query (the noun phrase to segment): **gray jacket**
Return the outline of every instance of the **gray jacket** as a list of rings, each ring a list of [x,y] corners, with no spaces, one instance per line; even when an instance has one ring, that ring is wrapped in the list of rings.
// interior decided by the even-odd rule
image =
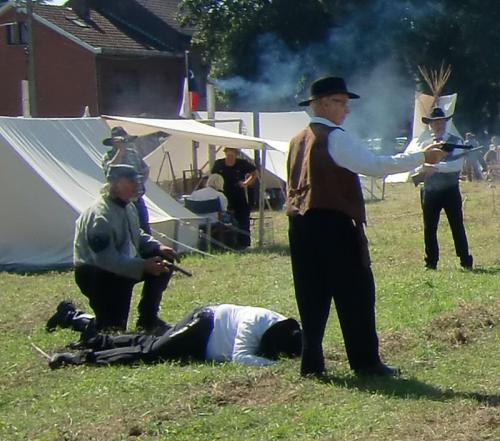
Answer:
[[[149,256],[158,251],[161,243],[141,230],[136,209],[132,203],[123,206],[108,197],[101,197],[91,206],[81,213],[76,222],[74,245],[74,266],[85,264],[92,265],[118,275],[140,280],[143,274],[144,260],[141,256]]]

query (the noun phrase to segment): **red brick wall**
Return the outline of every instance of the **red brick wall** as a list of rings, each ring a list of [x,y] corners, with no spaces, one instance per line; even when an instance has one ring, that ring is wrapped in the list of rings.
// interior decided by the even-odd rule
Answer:
[[[132,58],[126,55],[119,56],[97,55],[46,26],[35,21],[35,39],[37,110],[39,117],[81,117],[87,104],[90,108],[91,115],[109,114],[133,116],[166,117],[176,117],[181,97],[184,72],[184,58],[162,58],[150,57]],[[21,80],[27,79],[27,57],[24,45],[7,45],[6,27],[0,27],[0,115],[9,116],[22,116],[21,89]],[[14,10],[0,17],[0,24],[15,21],[25,21],[25,16],[16,17]]]
[[[35,22],[35,55],[37,102],[38,117],[60,117],[81,116],[87,104],[90,108],[92,116],[98,114],[95,56],[93,53],[45,26]],[[13,46],[7,45],[6,27],[0,27],[0,59],[2,63],[0,87],[0,115],[18,116],[22,114],[20,81],[27,78],[27,57],[23,46]],[[0,24],[16,20],[15,12],[9,13],[0,18]],[[18,20],[23,21],[25,17],[21,16]]]
[[[183,81],[184,71],[184,58],[161,58],[147,57],[127,60],[122,57],[98,56],[98,72],[101,108],[101,114],[130,116],[161,117],[171,118],[177,116]]]
[[[20,45],[10,46],[7,45],[7,27],[0,25],[0,116],[15,116],[22,115],[21,92],[21,80],[26,79],[26,56],[24,46]],[[15,14],[9,13],[0,17],[0,24],[16,21]]]

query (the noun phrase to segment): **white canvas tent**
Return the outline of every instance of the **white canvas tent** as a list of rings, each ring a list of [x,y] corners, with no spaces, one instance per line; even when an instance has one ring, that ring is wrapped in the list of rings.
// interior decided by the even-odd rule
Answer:
[[[268,175],[265,182],[267,188],[283,186],[287,179],[286,174],[286,162],[290,140],[309,123],[310,117],[306,111],[296,111],[292,112],[258,112],[258,132],[260,137],[266,139],[274,149],[269,151],[267,157],[266,168]],[[255,121],[253,112],[215,112],[215,118],[217,127],[236,132],[240,131],[240,125],[247,133],[255,133],[256,128],[254,126]],[[365,200],[383,199],[384,189],[383,179],[361,176],[360,177]],[[200,116],[206,117],[206,112],[199,112]],[[249,157],[251,152],[243,150]]]
[[[0,219],[0,270],[14,270],[23,271],[49,269],[71,265],[74,223],[78,215],[95,200],[104,182],[100,159],[106,149],[101,140],[109,135],[109,128],[101,118],[51,119],[33,119],[0,117],[0,188],[2,204],[2,213]],[[196,246],[199,217],[188,211],[155,185],[148,183],[146,200],[153,229],[168,237],[173,238],[189,246]],[[168,243],[164,236],[162,241]]]
[[[251,112],[215,112],[216,127],[222,128],[229,131],[238,133],[241,128],[244,133],[255,134],[256,128],[258,132],[258,136],[266,140],[273,148],[273,150],[269,150],[267,156],[266,169],[269,175],[265,177],[266,188],[279,187],[286,181],[286,161],[290,139],[309,123],[309,117],[307,113],[303,111],[297,111],[295,112],[262,112],[258,113],[258,129],[254,125],[254,114]],[[252,153],[245,149],[244,153],[253,159]],[[207,116],[206,112],[199,112],[200,116],[204,118]]]
[[[265,173],[266,167],[266,160],[268,152],[276,149],[272,146],[273,141],[251,136],[234,133],[192,120],[174,120],[160,119],[138,118],[115,116],[104,116],[111,127],[119,125],[123,127],[130,133],[137,135],[146,135],[159,131],[163,131],[182,141],[184,150],[187,150],[186,146],[186,142],[191,143],[195,141],[207,146],[210,145],[221,145],[238,149],[253,149],[262,151],[260,174],[262,177]],[[263,214],[265,197],[265,187],[260,185],[259,200],[259,246],[263,244],[264,236],[264,218]],[[208,151],[208,148],[200,148],[199,150],[204,152]],[[154,178],[154,169],[151,176]],[[199,154],[195,155],[199,158]]]

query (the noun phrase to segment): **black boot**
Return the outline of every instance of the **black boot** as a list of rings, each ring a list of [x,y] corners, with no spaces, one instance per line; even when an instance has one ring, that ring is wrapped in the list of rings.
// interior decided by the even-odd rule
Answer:
[[[46,328],[47,332],[51,332],[55,331],[58,326],[65,328],[70,327],[70,316],[71,314],[71,319],[76,311],[75,305],[69,300],[63,300],[57,307],[56,311],[49,319],[46,324]]]
[[[169,330],[172,326],[167,323],[158,317],[154,317],[156,318],[146,320],[142,318],[139,318],[136,324],[136,327],[139,332],[144,333],[150,335],[154,335],[158,336],[162,335]]]
[[[78,332],[82,333],[82,339],[85,334],[95,335],[94,324],[95,320],[94,316],[87,314],[80,310],[76,310],[75,305],[70,301],[66,300],[61,302],[58,306],[55,314],[47,321],[46,328],[49,333],[55,331],[58,326],[62,328],[70,328]]]
[[[472,270],[473,268],[473,259],[472,255],[467,255],[469,256],[461,257],[460,260],[461,267],[467,270]]]
[[[89,333],[91,334],[95,334],[95,317],[89,314],[87,314],[82,311],[77,310],[69,319],[69,327],[74,330],[83,334]]]
[[[61,367],[69,365],[80,365],[85,363],[86,361],[88,351],[82,351],[77,353],[57,353],[53,355],[49,361],[49,366],[52,370],[61,368]]]

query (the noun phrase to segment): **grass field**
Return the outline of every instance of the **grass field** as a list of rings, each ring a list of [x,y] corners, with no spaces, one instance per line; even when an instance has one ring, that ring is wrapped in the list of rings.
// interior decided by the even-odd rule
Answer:
[[[322,382],[299,378],[299,360],[286,360],[270,368],[202,364],[182,365],[175,363],[100,368],[80,367],[51,371],[44,359],[32,349],[31,341],[50,354],[63,348],[78,337],[65,329],[47,335],[44,324],[62,298],[71,298],[82,308],[88,307],[74,283],[72,272],[23,275],[0,273],[1,308],[0,313],[0,441],[33,440],[56,441],[125,440],[276,440],[473,441],[500,440],[500,198],[487,183],[462,184],[466,226],[477,269],[470,273],[461,270],[454,252],[446,220],[440,223],[441,260],[437,272],[423,270],[421,215],[417,191],[408,184],[388,185],[384,202],[368,203],[369,225],[367,229],[377,285],[377,316],[382,355],[386,361],[401,368],[404,375],[398,379],[358,379],[349,371],[336,316],[333,310],[324,342],[330,381]],[[238,255],[226,254],[212,258],[186,257],[181,264],[195,273],[193,279],[175,275],[162,303],[162,317],[171,323],[195,306],[221,302],[263,306],[297,317],[286,238],[286,215],[273,213],[274,241],[263,250]],[[129,323],[136,323],[135,306]]]

